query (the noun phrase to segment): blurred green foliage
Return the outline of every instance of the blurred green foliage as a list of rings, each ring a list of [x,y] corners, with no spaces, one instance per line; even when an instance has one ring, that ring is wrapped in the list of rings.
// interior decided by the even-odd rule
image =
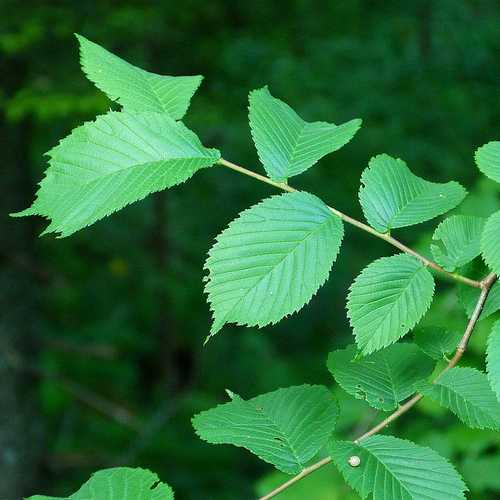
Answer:
[[[408,2],[342,1],[243,2],[187,0],[183,2],[48,2],[2,0],[0,22],[1,123],[12,161],[2,166],[3,177],[18,167],[24,177],[23,206],[8,206],[10,212],[28,207],[46,164],[42,155],[76,125],[110,108],[110,104],[79,71],[76,31],[139,66],[165,75],[204,74],[204,81],[185,119],[206,145],[220,148],[224,157],[260,171],[247,124],[247,91],[268,84],[273,94],[288,102],[307,120],[344,121],[360,116],[365,123],[353,142],[295,181],[345,212],[361,218],[357,195],[360,174],[371,156],[383,152],[403,158],[416,174],[439,183],[453,179],[465,184],[472,193],[457,212],[485,216],[500,204],[492,182],[480,178],[472,160],[475,148],[493,138],[498,130],[499,4],[493,0],[452,0]],[[239,211],[272,192],[269,188],[220,168],[200,172],[187,185],[152,196],[67,239],[35,238],[45,224],[36,220],[32,238],[14,255],[2,255],[2,263],[30,278],[38,312],[35,333],[38,414],[32,416],[44,426],[37,484],[26,484],[26,493],[68,494],[87,479],[91,471],[111,465],[145,466],[155,471],[184,499],[218,499],[250,498],[279,482],[279,474],[241,449],[204,444],[194,435],[189,418],[196,412],[226,400],[225,387],[247,398],[283,386],[305,383],[332,383],[325,366],[328,351],[353,341],[345,313],[345,294],[355,275],[374,258],[394,252],[390,247],[350,228],[330,280],[305,311],[263,331],[229,326],[205,348],[202,344],[209,330],[210,316],[202,291],[204,257],[215,236]],[[498,433],[466,429],[449,413],[425,400],[390,429],[396,435],[430,446],[454,461],[478,500],[498,498]],[[437,298],[423,323],[463,330],[466,319],[454,288],[440,280]],[[335,473],[325,469],[282,498],[355,498]],[[340,432],[345,439],[379,419],[363,402],[345,399]],[[438,220],[398,232],[403,240],[430,256],[429,239]],[[464,364],[482,367],[486,334],[493,317],[480,322]],[[9,238],[10,227],[30,222],[9,219],[2,212],[2,237]],[[96,410],[103,401],[112,408]]]

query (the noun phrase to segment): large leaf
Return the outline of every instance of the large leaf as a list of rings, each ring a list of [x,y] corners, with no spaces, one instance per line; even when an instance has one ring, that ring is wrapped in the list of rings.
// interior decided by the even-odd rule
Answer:
[[[191,98],[201,83],[202,76],[164,76],[148,72],[132,65],[96,44],[77,34],[80,45],[80,52],[82,69],[90,80],[111,99],[116,101],[128,111],[148,111],[168,113],[174,119],[181,119],[186,112]]]
[[[140,500],[174,500],[174,494],[172,490],[167,484],[159,483],[159,479],[157,475],[147,470],[136,468],[135,469],[123,467],[102,470],[93,474],[91,478],[76,492],[68,497],[52,497],[40,495],[31,496],[28,500]]]
[[[490,386],[486,375],[475,369],[471,368],[455,367],[446,372],[433,384],[423,384],[419,387],[419,391],[453,412],[468,426],[474,428],[481,428],[500,429],[500,404]]]
[[[411,330],[426,312],[431,303],[434,291],[434,282],[431,273],[415,258],[405,254],[393,255],[395,256],[381,258],[373,262],[362,271],[351,286],[347,304],[348,315],[352,326],[358,347],[367,354],[392,344]]]
[[[418,329],[414,334],[416,344],[427,354],[433,359],[438,360],[447,359],[448,356],[455,351],[462,336],[461,332],[446,330],[448,329],[437,327],[424,327]]]
[[[479,321],[483,320],[500,309],[500,281],[496,281],[491,288],[486,301],[479,317]],[[464,285],[459,285],[459,298],[469,318],[472,314],[481,292],[479,289]]]
[[[498,275],[500,275],[500,210],[489,217],[485,225],[481,240],[481,245],[482,255],[487,265]]]
[[[200,169],[214,164],[220,156],[219,151],[203,147],[196,135],[183,125],[164,114],[154,113],[140,113],[136,114],[111,112],[77,128],[48,153],[50,157],[50,165],[37,193],[37,198],[31,207],[15,215],[41,215],[53,220],[44,232],[60,232],[62,236],[66,236],[152,193],[184,182]]]
[[[500,182],[500,141],[492,141],[482,146],[476,151],[475,156],[476,163],[479,169],[486,175],[495,181]]]
[[[397,408],[399,402],[407,398],[415,392],[414,385],[425,379],[433,372],[434,362],[416,346],[412,344],[397,344],[362,358],[356,357],[357,352],[355,346],[350,346],[345,349],[332,352],[328,357],[327,366],[338,384],[348,393],[360,399],[365,399],[369,405],[380,410],[389,411]]]
[[[272,464],[285,473],[292,474],[300,472],[325,444],[333,432],[338,414],[338,405],[329,391],[323,386],[303,385],[281,389],[261,395],[246,401],[236,396],[232,401],[201,413],[193,417],[192,423],[200,438],[212,444],[230,444],[246,448],[263,460]]]
[[[433,242],[431,248],[435,261],[445,269],[451,272],[471,261],[481,253],[480,242],[485,220],[478,217],[459,215],[455,215],[446,219],[438,226],[433,235]]]
[[[378,231],[386,232],[394,228],[409,226],[429,220],[448,211],[456,206],[464,199],[466,192],[462,186],[454,181],[442,184],[430,182],[414,175],[403,160],[393,158],[385,154],[381,154],[371,159],[369,165],[364,171],[361,178],[362,185],[359,192],[359,198],[365,216],[370,225]]]
[[[331,455],[334,462],[352,488],[356,490],[363,499],[372,494],[373,500],[465,500],[464,492],[467,489],[461,477],[448,461],[429,448],[419,446],[411,442],[390,436],[376,435],[363,440],[357,445],[351,442],[334,441],[331,446]],[[360,458],[360,466],[354,467],[349,464],[349,459],[352,455]]]
[[[332,264],[338,253],[343,235],[343,225],[341,219],[334,215],[323,202],[313,195],[303,192],[295,192],[270,197],[243,212],[217,237],[217,241],[210,251],[206,264],[209,274],[205,289],[214,314],[214,322],[210,334],[216,334],[226,322],[262,326],[279,321],[285,316],[298,310],[308,302],[328,277]]]
[[[487,375],[491,386],[497,396],[497,398],[500,402],[500,319],[494,323],[488,340],[487,353]]]
[[[249,118],[252,135],[261,161],[268,175],[273,179],[282,181],[299,174],[309,168],[325,155],[338,149],[350,141],[361,125],[361,120],[355,119],[338,126],[332,123],[320,122],[306,122],[299,117],[292,108],[280,100],[273,97],[266,87],[251,92],[249,98]]]

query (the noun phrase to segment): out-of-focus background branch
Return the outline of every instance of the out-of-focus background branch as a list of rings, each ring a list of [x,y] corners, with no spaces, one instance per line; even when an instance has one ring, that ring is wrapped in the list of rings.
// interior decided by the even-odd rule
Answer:
[[[186,0],[181,2],[0,1],[0,139],[2,146],[0,201],[0,499],[14,500],[38,492],[67,496],[97,468],[115,465],[141,465],[155,470],[184,499],[246,499],[282,480],[279,474],[240,449],[211,446],[196,439],[189,421],[194,413],[225,400],[225,387],[247,396],[302,382],[332,384],[324,365],[328,351],[352,341],[344,309],[346,292],[354,276],[374,258],[392,253],[392,248],[350,229],[330,280],[303,312],[263,331],[229,326],[203,349],[211,318],[202,292],[203,260],[216,234],[242,209],[271,193],[271,189],[218,167],[198,173],[189,183],[131,206],[68,239],[36,238],[44,226],[42,219],[9,219],[7,214],[29,206],[47,161],[42,155],[75,126],[109,109],[110,103],[80,72],[75,32],[79,32],[139,66],[165,75],[202,74],[206,77],[185,119],[207,146],[219,147],[227,158],[256,170],[260,168],[247,126],[247,91],[268,83],[274,95],[292,104],[305,119],[340,122],[357,117],[365,119],[363,128],[349,145],[328,157],[295,182],[355,217],[362,217],[357,198],[360,173],[372,155],[383,152],[404,158],[417,174],[438,181],[457,179],[472,192],[461,211],[487,215],[500,205],[494,184],[480,179],[472,157],[474,148],[498,136],[499,14],[496,0],[421,2],[329,1],[250,2]],[[499,436],[494,432],[465,429],[448,413],[425,401],[394,427],[394,432],[430,446],[456,461],[476,500],[498,498]],[[440,296],[425,322],[462,329],[467,321],[451,284],[440,285]],[[308,498],[335,500],[352,495],[332,468],[304,480]],[[373,418],[362,401],[345,401],[339,431],[348,437],[365,417],[367,427]],[[435,222],[398,232],[402,239],[426,253]],[[482,367],[482,351],[490,318],[479,323],[466,363]]]

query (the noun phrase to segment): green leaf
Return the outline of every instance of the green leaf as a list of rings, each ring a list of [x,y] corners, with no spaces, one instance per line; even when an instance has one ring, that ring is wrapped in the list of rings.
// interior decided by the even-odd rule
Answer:
[[[214,314],[214,321],[210,335],[217,333],[226,322],[234,322],[240,325],[262,326],[279,321],[285,316],[297,311],[305,305],[327,279],[332,265],[338,253],[343,235],[343,225],[341,219],[334,215],[323,202],[313,195],[303,192],[293,192],[268,198],[244,211],[217,237],[217,241],[210,251],[205,267],[210,271],[205,289]]]
[[[476,151],[475,156],[476,163],[481,172],[495,181],[500,182],[500,141],[492,141],[482,146]]]
[[[479,317],[479,321],[483,320],[500,309],[500,281],[496,281],[491,288],[481,313]],[[465,310],[468,317],[470,318],[480,295],[480,289],[475,288],[465,285],[459,285],[459,298]]]
[[[267,173],[272,179],[281,181],[304,172],[325,155],[337,150],[349,142],[361,126],[361,120],[355,119],[338,126],[332,123],[320,122],[306,122],[299,117],[292,108],[280,100],[273,97],[266,87],[252,91],[249,96],[249,118],[252,136],[258,152],[259,157]]]
[[[175,119],[181,119],[185,114],[189,106],[190,100],[202,81],[203,76],[164,76],[148,72],[132,65],[96,44],[77,34],[80,45],[80,53],[82,69],[90,80],[112,100],[117,101],[127,111],[149,111],[166,113]]]
[[[462,335],[460,332],[446,330],[445,328],[435,327],[425,327],[423,328],[419,328],[414,334],[414,338],[417,345],[428,355],[433,359],[438,361],[440,360],[447,359],[447,356],[455,351]]]
[[[480,242],[485,220],[478,217],[460,215],[456,215],[448,218],[439,224],[433,235],[433,241],[436,243],[431,244],[431,248],[435,261],[447,271],[452,272],[471,261],[481,253]]]
[[[368,356],[361,358],[357,358],[357,351],[355,346],[350,346],[345,349],[331,352],[328,357],[327,366],[337,382],[345,391],[359,399],[365,399],[370,406],[381,410],[388,411],[396,409],[399,403],[412,395],[415,391],[414,387],[416,383],[424,380],[433,372],[434,362],[416,346],[412,344],[396,344]]]
[[[50,165],[37,193],[37,198],[31,207],[13,216],[43,215],[52,221],[43,233],[60,232],[62,236],[66,236],[150,194],[186,181],[198,170],[213,165],[220,157],[219,151],[203,147],[196,135],[183,125],[164,114],[154,113],[141,113],[137,114],[111,112],[73,130],[60,144],[47,153],[50,158]]]
[[[400,254],[392,256],[380,258],[369,265],[362,271],[351,286],[347,304],[348,316],[355,335],[357,345],[365,355],[394,343],[412,329],[426,312],[431,304],[434,291],[434,281],[431,274],[420,261],[413,257],[405,254]]]
[[[500,491],[500,474],[498,473],[500,470],[500,455],[497,453],[494,455],[479,456],[481,457],[474,456],[467,458],[461,465],[461,470],[472,491],[477,494],[482,492],[485,490]],[[485,497],[475,497],[478,498],[494,498],[490,496]]]
[[[27,500],[138,500],[174,500],[174,494],[170,486],[164,483],[159,483],[159,479],[157,475],[147,470],[139,468],[130,468],[122,467],[102,470],[93,474],[89,480],[76,492],[68,497],[52,497],[40,495],[36,495],[28,498]]]
[[[500,210],[489,217],[485,225],[481,240],[481,245],[482,255],[486,264],[498,275],[500,275]]]
[[[500,402],[500,319],[493,324],[493,326],[488,341],[486,363],[487,361],[487,374],[490,384],[498,399]]]
[[[285,473],[295,474],[301,471],[326,443],[333,432],[339,411],[337,403],[330,392],[323,386],[303,385],[280,389],[261,395],[246,401],[240,398],[201,413],[192,418],[192,422],[196,432],[201,439],[213,444],[231,444],[245,448]]]
[[[446,372],[433,384],[423,384],[419,388],[419,392],[429,397],[450,410],[469,427],[480,428],[500,429],[500,404],[490,386],[485,374],[473,368],[454,367]]]
[[[386,232],[394,228],[409,226],[429,220],[450,210],[458,205],[466,195],[465,189],[458,182],[438,183],[430,182],[414,175],[403,160],[393,158],[386,154],[382,154],[372,158],[362,175],[361,180],[362,185],[359,192],[359,198],[366,219],[372,227],[381,232]]]
[[[429,448],[419,446],[411,442],[390,436],[376,435],[363,440],[358,444],[342,441],[334,441],[331,445],[331,455],[334,462],[352,488],[356,490],[363,499],[372,494],[374,500],[454,500],[465,499],[464,493],[467,489],[462,479],[458,473],[448,461]],[[348,461],[351,456],[358,456],[360,460],[360,465],[356,467],[351,466]]]

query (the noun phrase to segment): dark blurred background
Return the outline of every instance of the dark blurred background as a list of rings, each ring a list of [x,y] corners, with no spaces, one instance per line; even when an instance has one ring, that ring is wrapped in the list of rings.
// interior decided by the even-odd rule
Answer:
[[[355,275],[374,258],[393,253],[391,248],[350,227],[329,282],[301,313],[261,331],[229,326],[203,348],[211,319],[203,293],[204,257],[215,236],[242,209],[273,193],[271,188],[222,168],[205,169],[185,185],[150,197],[66,239],[37,238],[45,224],[40,218],[10,219],[7,214],[28,207],[47,163],[42,155],[75,126],[109,109],[109,101],[85,78],[79,67],[76,31],[137,65],[164,75],[204,74],[205,79],[185,119],[206,145],[219,148],[225,158],[261,172],[247,124],[247,91],[268,83],[273,94],[291,104],[305,119],[341,122],[360,116],[365,123],[353,141],[293,182],[345,212],[362,218],[357,195],[360,174],[371,156],[383,152],[404,158],[414,173],[436,181],[459,180],[472,194],[462,211],[487,215],[498,205],[498,192],[488,181],[480,180],[473,162],[473,149],[499,135],[500,5],[497,0],[337,1],[238,2],[193,0],[150,2],[0,0],[0,139],[2,146],[0,197],[0,499],[13,500],[36,493],[68,496],[98,468],[122,465],[149,467],[176,490],[178,499],[248,499],[282,478],[245,450],[200,442],[189,423],[192,414],[226,400],[225,387],[247,397],[300,382],[333,384],[324,365],[328,351],[353,341],[345,315],[345,294]],[[454,461],[477,499],[500,498],[499,433],[466,429],[452,415],[424,401],[390,431],[431,447]],[[355,498],[331,468],[314,475],[282,498],[328,500]],[[452,287],[439,281],[438,296],[425,322],[463,329],[466,320]],[[338,433],[346,438],[378,419],[362,402],[346,399]],[[435,222],[398,232],[403,240],[426,252]],[[489,319],[481,322],[466,363],[480,367]]]

